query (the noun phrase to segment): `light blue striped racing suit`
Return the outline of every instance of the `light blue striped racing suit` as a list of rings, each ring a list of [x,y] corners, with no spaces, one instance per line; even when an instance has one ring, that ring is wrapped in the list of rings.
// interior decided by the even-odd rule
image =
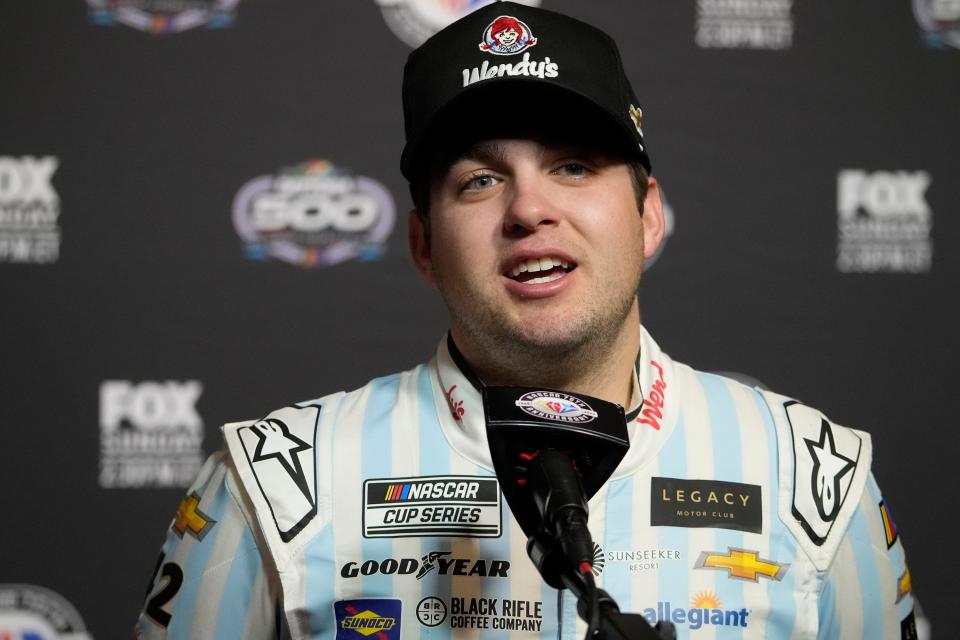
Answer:
[[[526,555],[525,538],[501,496],[490,460],[480,395],[454,360],[445,339],[431,362],[402,373],[373,380],[363,388],[280,409],[257,421],[225,425],[226,449],[212,456],[176,511],[136,628],[141,638],[309,638],[336,640],[582,638],[587,627],[576,616],[573,596],[546,586]],[[625,611],[674,622],[679,638],[865,638],[871,640],[915,637],[910,577],[897,531],[870,471],[871,443],[868,434],[839,426],[798,402],[672,361],[644,331],[635,381],[642,405],[627,415],[631,448],[611,478],[590,502],[590,528],[596,543],[595,578]]]

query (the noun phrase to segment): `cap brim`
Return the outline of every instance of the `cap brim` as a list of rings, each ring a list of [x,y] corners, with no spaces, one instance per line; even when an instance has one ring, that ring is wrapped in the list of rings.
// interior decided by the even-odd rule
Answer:
[[[574,89],[540,79],[517,76],[475,85],[465,89],[436,113],[415,140],[404,147],[401,157],[401,171],[411,184],[418,182],[440,155],[454,147],[494,137],[517,137],[548,134],[558,139],[592,144],[606,151],[620,155],[627,161],[640,161],[649,173],[649,159],[640,146],[627,114],[615,114]]]

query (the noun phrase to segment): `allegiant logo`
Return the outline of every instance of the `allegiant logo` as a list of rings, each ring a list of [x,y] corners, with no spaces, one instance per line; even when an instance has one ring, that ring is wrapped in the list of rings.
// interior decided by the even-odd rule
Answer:
[[[656,624],[657,620],[669,621],[677,625],[687,625],[692,631],[706,625],[739,627],[746,628],[749,613],[745,607],[739,610],[731,609],[723,609],[719,598],[711,592],[701,592],[695,596],[689,609],[680,607],[674,608],[670,602],[657,602],[657,608],[645,608],[641,613],[651,625]]]

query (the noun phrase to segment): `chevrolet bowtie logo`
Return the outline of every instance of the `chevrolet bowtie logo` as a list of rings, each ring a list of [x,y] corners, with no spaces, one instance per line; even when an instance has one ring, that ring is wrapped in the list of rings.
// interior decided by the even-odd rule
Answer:
[[[897,604],[912,591],[912,583],[909,568],[905,568],[905,572],[898,578],[898,595],[896,601]]]
[[[182,500],[178,507],[175,520],[171,529],[182,539],[187,532],[201,542],[216,522],[198,508],[200,497],[198,493],[194,492]]]
[[[728,577],[748,581],[759,582],[759,575],[777,581],[782,580],[790,565],[759,558],[756,551],[745,550],[728,547],[728,554],[723,554],[719,552],[702,552],[693,568],[698,569],[715,569],[728,571]]]

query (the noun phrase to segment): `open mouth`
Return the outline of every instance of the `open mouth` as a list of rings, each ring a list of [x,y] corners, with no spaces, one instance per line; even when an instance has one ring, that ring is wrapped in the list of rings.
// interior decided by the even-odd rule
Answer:
[[[576,268],[576,264],[555,257],[546,256],[538,258],[532,258],[524,260],[515,265],[512,270],[504,275],[513,280],[526,284],[539,284],[552,282],[561,278]]]

